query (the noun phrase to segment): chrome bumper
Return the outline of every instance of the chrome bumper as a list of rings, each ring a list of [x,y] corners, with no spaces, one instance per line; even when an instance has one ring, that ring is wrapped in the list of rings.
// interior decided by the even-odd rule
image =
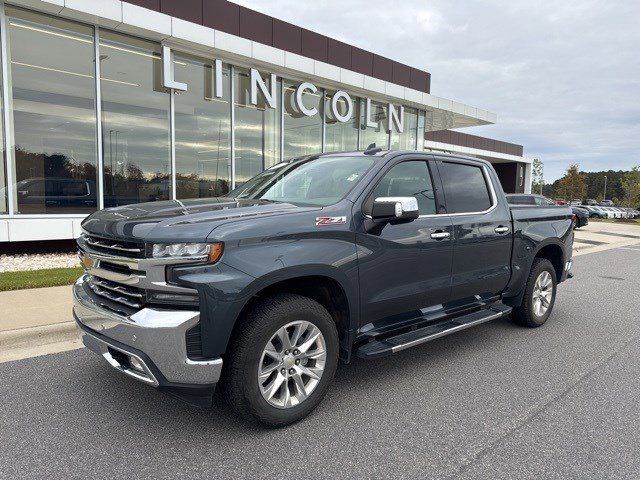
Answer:
[[[193,361],[187,357],[185,337],[186,331],[199,322],[199,312],[178,310],[173,311],[145,308],[127,318],[100,307],[84,289],[84,275],[73,287],[74,306],[73,311],[77,321],[87,329],[79,328],[82,340],[86,347],[104,357],[111,366],[134,378],[154,386],[159,386],[163,383],[198,385],[209,385],[217,383],[220,377],[223,362],[221,358],[203,361]],[[139,368],[132,368],[128,361],[122,361],[131,356]]]

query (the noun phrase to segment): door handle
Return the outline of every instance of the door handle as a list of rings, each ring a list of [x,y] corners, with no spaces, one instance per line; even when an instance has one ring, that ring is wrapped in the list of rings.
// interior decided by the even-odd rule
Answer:
[[[430,237],[433,239],[440,240],[445,239],[450,237],[450,233],[449,232],[441,231],[437,231],[435,232],[430,234]]]
[[[499,226],[494,229],[495,232],[499,234],[507,233],[509,231],[509,227],[503,226]]]

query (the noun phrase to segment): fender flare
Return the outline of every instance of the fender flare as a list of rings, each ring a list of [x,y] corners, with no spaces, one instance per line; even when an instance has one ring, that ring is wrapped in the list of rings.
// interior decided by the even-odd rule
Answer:
[[[353,330],[359,316],[358,286],[340,269],[323,264],[306,264],[286,267],[269,272],[251,281],[237,294],[232,302],[228,303],[224,313],[224,320],[218,323],[216,330],[215,350],[220,354],[226,351],[227,345],[243,310],[254,296],[266,288],[280,282],[297,278],[319,276],[329,278],[337,282],[344,291],[349,311],[349,331]],[[352,335],[347,335],[350,339]]]
[[[529,273],[531,270],[534,261],[542,249],[552,245],[560,248],[561,252],[561,261],[563,266],[566,260],[565,245],[559,237],[552,237],[544,240],[537,244],[528,259],[526,259],[526,269],[523,270],[527,273],[523,278],[528,278]],[[526,288],[526,283],[523,282],[519,291],[514,295],[512,295],[504,299],[505,303],[512,306],[519,306],[522,302]]]

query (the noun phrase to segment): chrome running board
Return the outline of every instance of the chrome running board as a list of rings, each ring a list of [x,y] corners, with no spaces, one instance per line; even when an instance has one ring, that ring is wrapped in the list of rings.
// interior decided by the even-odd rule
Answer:
[[[421,328],[383,339],[370,342],[361,346],[357,351],[357,355],[362,358],[376,358],[392,354],[430,341],[489,321],[511,314],[512,308],[503,304],[494,304],[488,308]]]

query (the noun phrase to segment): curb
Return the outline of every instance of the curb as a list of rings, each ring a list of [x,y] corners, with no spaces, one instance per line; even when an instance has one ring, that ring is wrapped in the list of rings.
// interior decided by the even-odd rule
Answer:
[[[75,321],[71,321],[50,325],[24,328],[4,331],[0,332],[0,350],[5,350],[28,347],[35,347],[48,344],[78,340],[78,333]]]

